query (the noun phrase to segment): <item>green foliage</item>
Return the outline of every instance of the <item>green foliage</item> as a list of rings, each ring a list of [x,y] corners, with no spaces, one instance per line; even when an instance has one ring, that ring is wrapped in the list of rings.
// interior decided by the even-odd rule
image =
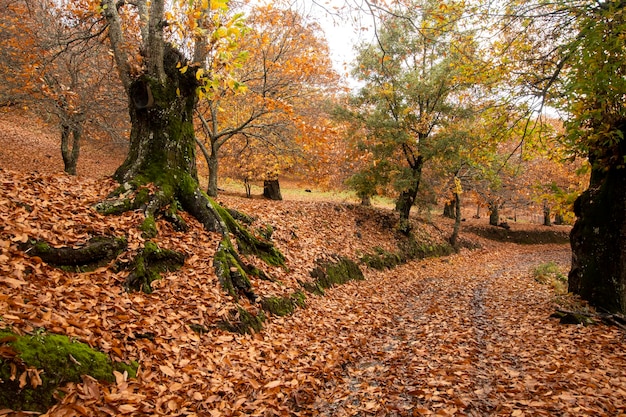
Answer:
[[[626,7],[623,2],[611,1],[599,3],[594,7],[589,7],[579,20],[580,31],[577,37],[567,45],[567,56],[570,67],[565,76],[565,91],[568,99],[563,103],[572,116],[567,125],[568,134],[567,139],[571,147],[584,155],[590,154],[593,161],[600,166],[613,166],[623,168],[626,162],[616,146],[623,141],[624,124],[626,120],[626,108],[624,104],[624,95],[626,91],[626,50],[624,46],[624,34],[626,30]]]
[[[347,185],[356,191],[360,198],[380,193],[396,196],[403,193],[413,194],[418,191],[423,162],[453,152],[457,142],[463,139],[460,135],[446,134],[462,119],[468,115],[467,106],[461,98],[474,80],[469,78],[465,60],[472,54],[473,42],[471,34],[459,26],[457,21],[464,12],[463,7],[454,2],[440,2],[423,0],[411,2],[411,7],[396,10],[380,19],[380,27],[376,43],[361,45],[352,75],[366,84],[362,89],[351,97],[347,107],[336,112],[336,117],[350,125],[348,133],[362,157],[359,171],[347,181]],[[440,12],[445,5],[446,13]]]

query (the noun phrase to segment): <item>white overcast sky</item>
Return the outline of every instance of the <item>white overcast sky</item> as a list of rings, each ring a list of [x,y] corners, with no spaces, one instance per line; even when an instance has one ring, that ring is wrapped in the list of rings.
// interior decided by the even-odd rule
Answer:
[[[354,23],[354,18],[350,16],[345,12],[341,13],[340,8],[345,5],[345,0],[317,0],[314,2],[311,0],[293,0],[293,8],[308,16],[317,20],[324,31],[328,42],[334,67],[339,74],[345,77],[346,72],[350,70],[350,65],[355,56],[353,47],[364,40],[371,40],[373,33],[371,31],[358,31],[359,28],[365,26],[371,26],[367,17],[364,17],[361,22]],[[252,3],[263,4],[273,2],[270,0],[251,0]]]

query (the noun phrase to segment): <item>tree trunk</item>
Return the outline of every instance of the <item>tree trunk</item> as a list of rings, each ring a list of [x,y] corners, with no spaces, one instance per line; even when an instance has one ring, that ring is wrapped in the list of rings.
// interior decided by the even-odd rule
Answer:
[[[217,197],[218,191],[218,168],[219,164],[217,152],[213,149],[207,160],[208,168],[208,183],[207,194],[212,197]]]
[[[456,193],[454,197],[449,201],[447,201],[444,205],[443,216],[445,217],[454,219],[456,214]]]
[[[82,130],[82,126],[78,125],[71,126],[68,124],[63,124],[61,134],[61,151],[64,164],[64,168],[65,172],[71,175],[76,175],[77,164],[80,152],[80,142]],[[70,136],[72,136],[71,145],[70,144]]]
[[[577,219],[570,235],[572,251],[572,265],[569,275],[569,291],[579,295],[593,305],[598,306],[610,312],[626,313],[626,169],[614,166],[605,171],[602,166],[596,166],[591,158],[592,171],[589,188],[575,201],[574,209]],[[623,140],[617,147],[615,161],[623,161],[626,154],[626,144]]]
[[[283,199],[280,191],[280,187],[278,179],[273,180],[265,180],[264,185],[263,196],[271,200],[275,200],[279,201]]]
[[[113,175],[121,184],[141,175],[145,176],[147,180],[159,183],[168,176],[176,177],[176,173],[185,173],[197,181],[197,174],[195,156],[195,140],[193,122],[193,111],[196,100],[194,80],[185,80],[181,73],[180,79],[168,78],[163,82],[144,76],[133,82],[130,88],[130,116],[132,125],[129,151],[126,159]]]
[[[556,216],[555,217],[554,224],[557,225],[563,225],[564,223],[564,219],[562,214],[558,213],[554,215]]]
[[[367,194],[361,194],[361,206],[367,207],[371,207],[372,203],[371,200],[371,196]]]
[[[489,202],[488,205],[490,214],[489,217],[489,225],[496,226],[498,226],[499,222],[499,211],[497,202]]]
[[[416,199],[420,184],[423,164],[423,159],[420,155],[411,169],[411,186],[401,192],[396,203],[395,209],[399,212],[400,216],[398,230],[407,236],[411,231],[410,220],[410,211],[414,204]]]
[[[543,204],[543,225],[546,226],[552,226],[551,217],[551,211],[549,206],[546,201]]]
[[[454,208],[455,208],[454,212],[455,216],[454,215],[455,221],[453,231],[449,241],[452,247],[456,250],[458,249],[458,238],[460,230],[461,220],[462,220],[461,215],[461,200],[459,192],[454,192]]]

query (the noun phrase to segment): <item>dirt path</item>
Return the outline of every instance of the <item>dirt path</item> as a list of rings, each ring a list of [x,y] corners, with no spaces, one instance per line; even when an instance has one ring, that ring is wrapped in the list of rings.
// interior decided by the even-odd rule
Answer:
[[[625,410],[626,387],[624,343],[622,335],[614,329],[602,326],[586,327],[562,325],[548,316],[553,312],[553,294],[549,288],[535,282],[531,275],[532,268],[550,261],[567,266],[570,254],[566,245],[527,246],[503,245],[495,249],[412,263],[372,277],[365,283],[334,290],[330,297],[319,299],[304,313],[314,335],[325,331],[326,351],[344,356],[341,368],[330,375],[311,408],[321,416],[338,416],[491,415],[617,415]],[[319,347],[311,340],[293,340],[309,355],[319,354]],[[316,314],[334,315],[336,323],[314,322]]]

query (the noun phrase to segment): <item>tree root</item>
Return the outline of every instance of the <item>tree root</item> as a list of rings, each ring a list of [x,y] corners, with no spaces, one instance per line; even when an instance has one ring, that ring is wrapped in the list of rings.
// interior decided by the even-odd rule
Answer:
[[[146,242],[143,250],[138,254],[134,260],[131,268],[131,272],[125,280],[124,287],[130,291],[143,291],[150,294],[152,291],[151,283],[156,280],[161,279],[161,272],[171,272],[179,269],[183,266],[185,258],[184,254],[172,250],[160,249],[154,242]]]
[[[236,300],[241,294],[256,303],[258,297],[254,292],[249,276],[272,280],[269,276],[258,268],[244,263],[239,254],[258,256],[271,266],[284,266],[285,257],[268,239],[256,236],[238,222],[235,217],[246,223],[252,222],[252,218],[236,211],[225,209],[201,191],[196,181],[185,173],[182,178],[176,178],[175,183],[149,184],[139,178],[128,184],[123,184],[105,201],[97,205],[95,209],[104,214],[118,214],[127,210],[143,210],[145,217],[141,227],[143,237],[147,239],[155,237],[158,233],[156,222],[157,216],[162,216],[169,221],[179,230],[187,230],[187,225],[177,213],[179,206],[197,219],[207,231],[219,233],[223,236],[214,258],[214,267],[217,275],[226,292]],[[126,280],[125,287],[131,290],[143,290],[149,293],[152,289],[150,283],[160,277],[158,273],[169,269],[170,265],[180,267],[184,261],[182,255],[172,251],[164,251],[152,244],[146,244],[145,248],[137,257],[132,267],[133,271]],[[164,179],[177,177],[174,173],[162,174]],[[231,241],[231,234],[236,240],[236,248]],[[265,231],[267,237],[271,236],[271,232]]]
[[[117,257],[127,246],[126,238],[122,237],[113,237],[100,236],[92,238],[84,244],[78,247],[64,247],[58,248],[52,247],[45,241],[29,241],[21,247],[22,249],[31,256],[35,256],[40,258],[45,262],[54,266],[66,269],[74,269],[78,271],[86,271],[93,270],[106,264]]]

